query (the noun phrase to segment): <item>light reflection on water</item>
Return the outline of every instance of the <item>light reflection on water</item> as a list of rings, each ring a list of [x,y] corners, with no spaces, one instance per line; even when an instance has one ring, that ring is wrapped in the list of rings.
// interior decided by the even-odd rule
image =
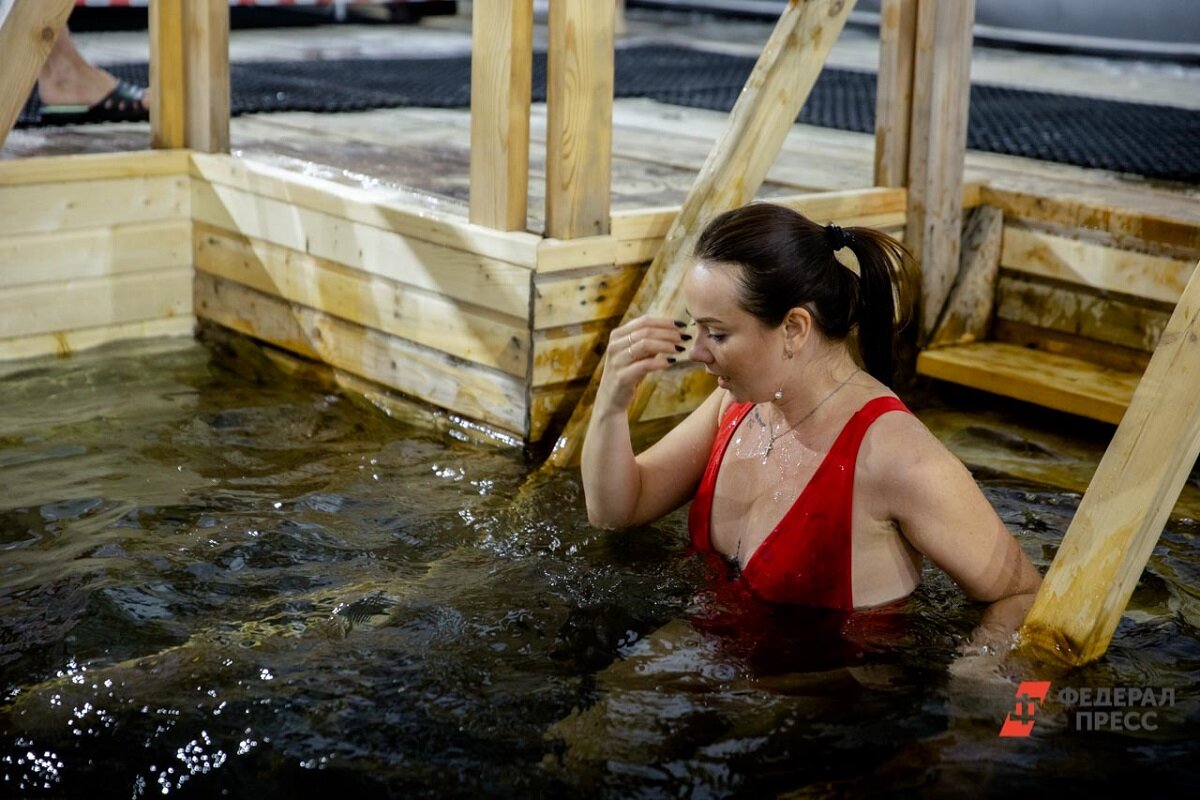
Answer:
[[[8,368],[0,377],[0,587],[1,793],[25,796],[296,796],[333,791],[365,796],[702,796],[918,792],[991,794],[1051,785],[1093,788],[1131,766],[1155,765],[1156,786],[1183,785],[1195,775],[1197,703],[1190,690],[1200,676],[1200,579],[1193,522],[1175,521],[1164,535],[1105,661],[1057,680],[1059,685],[1177,687],[1157,732],[1070,732],[1061,709],[1049,704],[1029,741],[997,739],[1018,679],[1042,677],[1029,665],[1012,665],[998,677],[954,678],[948,668],[979,614],[935,571],[889,627],[852,635],[824,614],[749,610],[706,578],[709,566],[687,552],[683,514],[646,529],[603,535],[587,526],[577,477],[543,480],[518,504],[512,500],[532,470],[520,455],[402,426],[351,398],[295,382],[260,365],[230,371],[191,342],[124,348]],[[997,477],[983,477],[984,488],[1041,570],[1051,560],[1079,497]],[[737,634],[715,622],[732,608],[740,614]]]

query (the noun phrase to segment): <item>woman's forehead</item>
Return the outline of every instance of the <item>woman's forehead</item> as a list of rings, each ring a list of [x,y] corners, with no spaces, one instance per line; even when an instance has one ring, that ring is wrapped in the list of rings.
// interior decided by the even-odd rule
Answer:
[[[747,314],[739,303],[739,287],[736,270],[728,268],[724,265],[712,265],[702,261],[694,264],[689,270],[683,283],[683,291],[688,313],[698,321],[710,318],[719,319],[727,322]]]

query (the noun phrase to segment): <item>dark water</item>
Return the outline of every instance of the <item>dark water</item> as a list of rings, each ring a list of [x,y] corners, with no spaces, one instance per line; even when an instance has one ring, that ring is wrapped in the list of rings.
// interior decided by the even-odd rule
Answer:
[[[1200,563],[1194,522],[1173,521],[1160,542],[1106,659],[1064,676],[1021,662],[962,661],[957,654],[981,614],[933,569],[915,596],[883,621],[757,608],[736,597],[688,550],[683,514],[641,530],[603,535],[587,527],[578,477],[567,474],[526,487],[533,468],[521,454],[408,427],[351,398],[287,378],[260,364],[232,366],[195,343],[116,348],[63,361],[28,362],[0,371],[0,692],[0,793],[25,797],[298,797],[341,792],[343,797],[711,797],[1007,794],[1049,788],[1062,795],[1093,794],[1116,777],[1152,767],[1155,791],[1182,789],[1196,778],[1200,727]],[[981,477],[987,492],[1040,570],[1049,564],[1079,498],[1034,485]],[[1160,703],[1125,707],[1156,730],[1079,730],[1057,694],[1064,688],[1154,690]],[[1019,680],[1052,679],[1052,692],[1027,739],[997,737]]]

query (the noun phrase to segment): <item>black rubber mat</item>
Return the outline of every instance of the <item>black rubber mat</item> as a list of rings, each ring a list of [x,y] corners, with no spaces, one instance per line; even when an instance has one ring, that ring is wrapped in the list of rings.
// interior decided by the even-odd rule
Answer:
[[[968,148],[1184,182],[1200,182],[1200,112],[1177,108],[1019,90],[979,84],[972,85]],[[340,112],[404,106],[455,108],[470,106],[470,62],[468,56],[441,58],[236,63],[232,65],[232,113],[237,114],[276,111]],[[660,45],[641,45],[616,51],[616,96],[645,97],[666,103],[725,111],[731,109],[755,63],[754,58]],[[863,132],[873,132],[876,81],[874,73],[825,68],[798,120],[822,127]],[[111,70],[121,78],[145,84],[148,75],[145,63],[112,66]],[[545,55],[537,54],[534,60],[534,100],[545,99]],[[17,125],[39,125],[37,98],[30,98]]]

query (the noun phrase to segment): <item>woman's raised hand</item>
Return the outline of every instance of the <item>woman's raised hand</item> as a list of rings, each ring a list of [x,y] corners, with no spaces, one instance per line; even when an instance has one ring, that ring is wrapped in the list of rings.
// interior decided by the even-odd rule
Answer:
[[[666,318],[641,316],[613,330],[610,335],[605,364],[598,395],[598,402],[604,401],[612,407],[627,410],[632,402],[638,385],[650,373],[667,369],[687,349],[684,343],[692,337],[683,331],[687,324]]]

